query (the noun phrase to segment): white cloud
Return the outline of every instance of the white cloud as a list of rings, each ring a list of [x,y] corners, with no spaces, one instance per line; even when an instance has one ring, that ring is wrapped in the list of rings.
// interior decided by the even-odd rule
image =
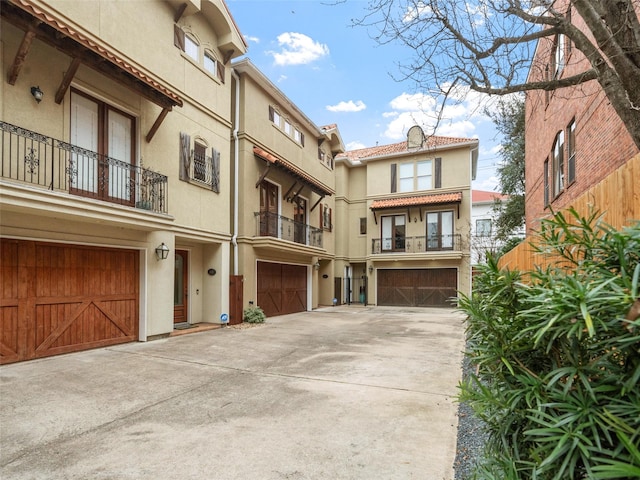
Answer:
[[[289,78],[285,75],[280,75],[278,78],[277,83],[281,83],[287,80]]]
[[[481,178],[480,176],[481,172],[478,172],[477,180],[473,182],[472,188],[475,190],[490,191],[498,191],[499,180],[496,176],[492,176]]]
[[[352,141],[354,142],[349,142],[345,147],[347,151],[356,150],[368,147],[362,143],[358,141]]]
[[[252,42],[257,44],[260,43],[260,39],[258,37],[246,35],[244,37],[247,42],[250,43]]]
[[[282,49],[278,52],[268,50],[267,54],[272,55],[276,65],[286,66],[287,65],[298,65],[307,64],[325,56],[329,55],[329,49],[327,45],[316,42],[306,35],[294,32],[286,32],[281,34],[277,37],[278,43]]]
[[[348,102],[342,101],[335,105],[327,105],[326,108],[328,111],[335,112],[357,112],[366,109],[366,105],[360,100],[354,102],[350,99]]]
[[[403,18],[403,22],[406,23],[422,18],[426,16],[430,16],[432,12],[431,7],[422,2],[417,2],[415,5],[407,9]]]

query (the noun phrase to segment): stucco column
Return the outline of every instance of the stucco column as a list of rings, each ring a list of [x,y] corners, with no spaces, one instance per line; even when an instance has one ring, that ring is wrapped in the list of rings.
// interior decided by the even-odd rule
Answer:
[[[172,332],[173,328],[174,288],[175,246],[175,239],[173,233],[166,231],[155,231],[149,233],[147,239],[145,271],[141,272],[141,302],[146,301],[146,321],[144,326],[146,331],[146,338]],[[168,257],[162,261],[158,259],[154,250],[163,243],[169,248]]]
[[[204,272],[203,281],[203,291],[204,295],[202,308],[203,310],[203,321],[211,323],[221,323],[220,315],[224,313],[229,314],[229,277],[231,273],[230,268],[230,242],[219,244],[205,245],[203,253],[203,268]]]

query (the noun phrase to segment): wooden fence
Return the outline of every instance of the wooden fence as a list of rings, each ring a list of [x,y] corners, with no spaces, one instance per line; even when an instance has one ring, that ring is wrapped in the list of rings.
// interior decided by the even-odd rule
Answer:
[[[588,190],[569,205],[583,216],[587,216],[591,210],[599,211],[603,216],[603,221],[617,229],[627,226],[640,219],[640,153],[608,176],[602,181]],[[500,267],[524,272],[534,270],[535,266],[545,267],[559,260],[551,256],[534,252],[530,245],[540,240],[534,235],[528,237],[518,246],[500,258],[499,263]]]

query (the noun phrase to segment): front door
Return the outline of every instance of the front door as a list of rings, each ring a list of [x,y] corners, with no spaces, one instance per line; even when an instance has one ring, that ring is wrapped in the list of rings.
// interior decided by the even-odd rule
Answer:
[[[175,255],[174,289],[174,324],[185,323],[188,321],[187,309],[188,307],[188,252],[183,250],[176,250]]]

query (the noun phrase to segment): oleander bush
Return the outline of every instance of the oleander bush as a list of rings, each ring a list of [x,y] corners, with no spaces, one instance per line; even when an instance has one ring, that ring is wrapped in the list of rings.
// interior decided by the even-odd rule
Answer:
[[[461,384],[459,399],[469,404],[488,429],[489,441],[472,478],[501,480],[612,479],[640,479],[640,222],[619,232],[607,225],[594,212],[583,218],[573,209],[564,214],[558,213],[542,223],[536,248],[557,260],[551,266],[531,272],[521,272],[499,269],[496,260],[490,260],[475,279],[472,296],[461,296],[460,307],[467,315],[467,354],[478,370]]]

